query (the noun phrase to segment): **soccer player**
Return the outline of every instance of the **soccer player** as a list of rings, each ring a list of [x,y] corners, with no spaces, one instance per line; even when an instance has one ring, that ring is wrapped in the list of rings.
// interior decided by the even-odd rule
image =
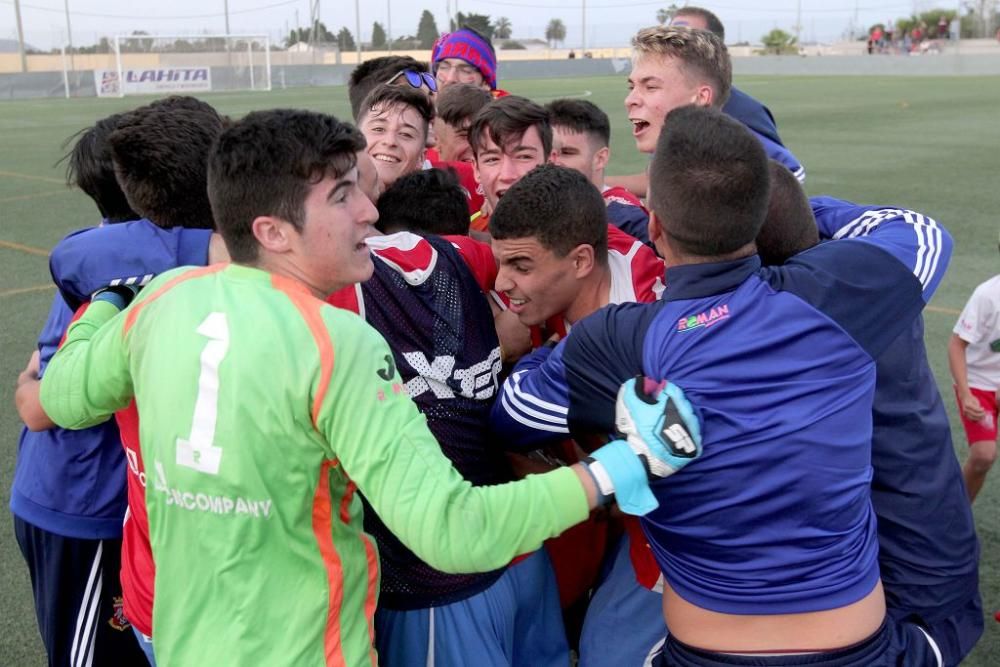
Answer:
[[[26,428],[21,431],[10,502],[16,540],[29,569],[38,627],[50,665],[104,664],[145,665],[145,661],[122,613],[122,591],[118,576],[121,555],[122,523],[126,510],[125,469],[118,432],[113,423],[101,424],[84,430],[70,431],[55,427],[38,405],[38,385],[74,314],[60,294],[56,294],[30,362],[18,379],[15,401]],[[67,182],[83,190],[93,201],[106,225],[140,218],[130,206],[115,179],[108,139],[123,118],[117,113],[80,132],[67,160]]]
[[[727,100],[722,108],[723,112],[738,120],[759,135],[780,146],[784,145],[778,133],[775,120],[770,110],[755,98],[732,86]],[[716,35],[723,44],[725,43],[725,31],[724,26],[715,14],[704,8],[693,6],[684,6],[676,11],[670,23],[673,26],[685,26],[696,29],[709,31]]]
[[[374,159],[382,185],[389,188],[399,177],[423,168],[428,131],[433,115],[433,106],[428,98],[414,89],[385,84],[375,88],[365,100],[357,125],[367,141],[367,152]]]
[[[523,97],[511,95],[494,101],[481,109],[473,119],[468,132],[468,137],[474,159],[475,177],[481,188],[489,211],[495,210],[498,201],[510,187],[526,173],[549,160],[552,150],[552,131],[547,112],[539,105]],[[471,229],[484,233],[489,227],[489,215],[472,215]]]
[[[645,246],[608,224],[604,201],[596,187],[578,171],[554,165],[543,165],[535,168],[514,184],[499,204],[490,221],[492,245],[498,268],[496,288],[508,297],[511,309],[526,326],[539,326],[557,316],[571,326],[609,303],[654,302],[663,290],[663,263]]]
[[[971,650],[983,632],[983,616],[978,587],[978,540],[962,482],[962,473],[954,452],[948,418],[925,352],[923,317],[919,317],[877,357],[873,417],[871,501],[877,518],[880,575],[885,592],[888,616],[896,622],[917,621],[941,652],[940,665],[958,665]],[[894,207],[864,206],[830,197],[814,197],[807,200],[800,185],[781,167],[771,162],[772,192],[768,218],[756,242],[764,264],[778,264],[816,245],[821,239],[849,238],[863,233],[867,226],[896,218],[928,219],[919,213]]]
[[[973,647],[984,629],[978,587],[978,543],[951,437],[947,415],[927,360],[921,316],[876,359],[872,452],[872,503],[877,519],[880,571],[889,617],[897,621],[917,620],[941,653],[943,665],[958,665]],[[643,534],[637,534],[634,549],[621,549],[616,557],[627,562],[612,569],[611,577],[625,577],[630,554],[636,570],[631,579],[600,586],[593,599],[581,649],[581,664],[598,664],[613,658],[625,664],[641,664],[650,646],[665,633],[660,598],[662,583]],[[921,214],[892,207],[863,206],[829,197],[806,198],[799,184],[785,168],[771,161],[771,192],[766,220],[755,241],[763,265],[779,265],[818,244],[821,240],[851,236],[872,221]],[[607,644],[629,629],[628,641]]]
[[[669,377],[697,400],[706,428],[705,457],[675,479],[653,485],[654,493],[671,504],[640,519],[664,580],[663,611],[669,634],[655,665],[788,664],[787,653],[811,652],[810,665],[932,665],[934,648],[917,624],[887,621],[878,567],[876,525],[870,502],[871,414],[876,359],[912,322],[939,284],[950,256],[950,238],[936,223],[920,216],[872,219],[868,236],[821,245],[782,267],[761,268],[753,242],[767,214],[770,180],[766,154],[747,128],[718,111],[689,105],[670,112],[651,164],[651,238],[666,259],[668,289],[656,304],[610,306],[577,324],[560,345],[522,359],[512,375],[520,402],[497,402],[493,426],[504,439],[541,442],[565,433],[610,432],[615,421],[609,410],[615,382],[640,370],[655,377]]]
[[[610,124],[607,114],[587,100],[559,99],[546,105],[553,131],[553,163],[575,169],[588,178],[601,192],[606,204],[608,221],[629,235],[647,243],[648,213],[637,196],[621,186],[611,187],[606,184],[604,171],[610,159]]]
[[[657,26],[640,30],[632,40],[634,51],[632,71],[629,76],[629,93],[625,99],[625,106],[633,127],[633,135],[639,152],[651,153],[656,144],[666,114],[672,109],[689,104],[722,108],[730,95],[732,84],[732,64],[727,50],[721,39],[713,33],[682,26],[671,27]],[[765,148],[768,156],[787,167],[802,182],[805,178],[805,169],[796,157],[783,145],[750,128]],[[648,178],[644,175],[609,179],[614,185],[623,185],[640,196],[647,195]]]
[[[354,489],[362,492],[389,527],[431,564],[453,572],[495,568],[583,518],[600,499],[594,479],[609,476],[619,500],[634,498],[637,512],[652,508],[641,453],[655,476],[667,475],[698,456],[693,410],[671,384],[644,399],[647,383],[628,382],[622,393],[621,415],[630,437],[595,452],[595,462],[497,487],[471,488],[447,462],[400,383],[391,352],[381,338],[357,317],[323,304],[321,296],[371,276],[373,265],[365,243],[376,211],[358,186],[354,154],[365,146],[360,133],[330,117],[305,111],[253,112],[221,134],[211,157],[209,187],[212,209],[234,263],[170,272],[155,279],[124,313],[131,291],[121,286],[102,291],[70,332],[41,385],[41,403],[54,422],[81,427],[105,418],[135,396],[142,426],[142,451],[152,484],[146,497],[157,576],[154,631],[159,664],[339,662],[356,666],[374,661],[370,631],[378,573],[375,549],[359,527],[360,507]],[[669,445],[651,432],[667,409],[669,422],[686,423],[692,431]]]
[[[510,467],[488,432],[488,415],[496,394],[501,357],[491,310],[483,291],[492,288],[496,271],[487,245],[488,265],[473,253],[475,242],[465,237],[420,237],[413,234],[460,233],[469,226],[462,190],[450,173],[429,169],[404,176],[378,198],[379,230],[389,234],[368,239],[375,267],[372,278],[334,293],[327,302],[361,314],[390,344],[403,387],[422,412],[441,449],[464,478],[476,485],[493,485],[514,479]],[[459,666],[483,662],[496,665],[566,665],[569,659],[554,576],[544,549],[526,555],[506,567],[475,574],[444,573],[421,560],[390,531],[369,506],[365,506],[364,529],[377,540],[381,574],[379,605],[375,620],[375,638],[381,664],[389,666],[428,662]]]
[[[494,94],[497,92],[497,62],[494,48],[488,39],[472,28],[465,27],[453,32],[442,34],[435,43],[432,49],[432,62],[431,69],[437,80],[439,87],[443,90],[449,86],[460,83],[474,85]]]
[[[395,81],[402,85],[408,83],[408,77],[404,76],[396,78],[399,74],[408,71],[414,73],[422,88],[427,86],[421,75],[429,73],[428,65],[409,56],[399,56],[393,55],[366,60],[352,70],[348,83],[348,96],[352,111],[352,116],[357,122],[360,117],[365,99],[378,85]]]
[[[953,330],[948,347],[949,366],[954,383],[959,410],[969,445],[969,455],[963,467],[963,472],[969,500],[974,501],[997,457],[997,426],[998,406],[997,393],[1000,388],[1000,277],[995,276],[977,287],[964,308]]]

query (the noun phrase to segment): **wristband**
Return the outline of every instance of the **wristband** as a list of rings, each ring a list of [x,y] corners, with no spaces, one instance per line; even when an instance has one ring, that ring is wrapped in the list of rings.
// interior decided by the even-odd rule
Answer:
[[[600,448],[591,455],[601,466],[611,480],[618,505],[623,512],[639,516],[644,515],[658,507],[658,502],[650,490],[647,470],[639,457],[624,440],[615,440]]]
[[[614,494],[614,485],[603,464],[591,457],[586,457],[580,461],[591,478],[594,484],[596,492],[596,505],[603,506],[610,503]]]
[[[113,305],[120,311],[125,309],[136,295],[138,290],[132,287],[123,285],[114,285],[102,288],[93,293],[91,300],[92,302],[101,301],[105,301]]]

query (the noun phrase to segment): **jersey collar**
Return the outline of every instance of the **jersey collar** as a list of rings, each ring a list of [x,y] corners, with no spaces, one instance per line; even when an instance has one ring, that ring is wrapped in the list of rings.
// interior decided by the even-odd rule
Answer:
[[[734,290],[762,266],[759,258],[756,254],[742,259],[724,262],[682,265],[668,268],[666,272],[667,289],[663,293],[663,301],[685,300],[706,297]]]

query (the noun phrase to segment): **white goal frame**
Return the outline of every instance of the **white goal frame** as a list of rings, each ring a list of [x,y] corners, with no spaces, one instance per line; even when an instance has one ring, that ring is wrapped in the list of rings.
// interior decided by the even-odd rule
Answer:
[[[121,42],[125,40],[192,40],[223,39],[227,41],[227,45],[238,40],[245,40],[247,44],[246,52],[248,59],[248,65],[250,85],[249,90],[254,91],[272,91],[272,77],[270,37],[264,34],[193,34],[182,35],[162,34],[140,35],[128,34],[122,35],[116,34],[113,41],[114,55],[119,84],[119,92],[118,97],[125,97],[125,88],[123,79],[124,69],[122,61]],[[259,65],[254,64],[254,52],[252,48],[253,41],[263,45],[263,54],[264,62]],[[255,80],[254,69],[257,66],[263,67],[265,74],[265,81],[259,85]]]

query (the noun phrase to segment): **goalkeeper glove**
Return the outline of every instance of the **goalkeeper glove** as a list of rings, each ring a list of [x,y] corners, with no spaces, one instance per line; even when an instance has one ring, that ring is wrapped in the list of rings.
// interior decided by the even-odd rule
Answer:
[[[602,497],[614,494],[621,510],[630,514],[643,515],[659,506],[649,487],[649,481],[668,477],[702,454],[700,424],[693,408],[679,387],[670,383],[655,383],[641,376],[624,382],[619,391],[616,407],[616,427],[625,440],[615,440],[594,452],[586,462]]]

